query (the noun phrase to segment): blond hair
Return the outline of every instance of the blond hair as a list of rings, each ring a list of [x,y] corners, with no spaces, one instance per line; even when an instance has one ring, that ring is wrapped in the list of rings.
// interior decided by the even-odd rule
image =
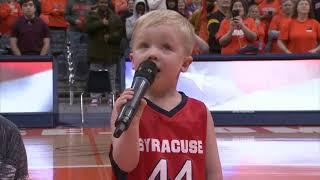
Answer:
[[[135,39],[136,33],[140,30],[145,28],[162,25],[168,25],[168,26],[176,28],[177,30],[182,36],[185,41],[182,45],[184,46],[187,53],[191,54],[194,47],[195,41],[195,34],[193,26],[191,25],[187,19],[175,11],[171,10],[155,10],[147,13],[140,17],[139,17],[134,26],[132,35],[131,46],[132,48],[135,41]]]

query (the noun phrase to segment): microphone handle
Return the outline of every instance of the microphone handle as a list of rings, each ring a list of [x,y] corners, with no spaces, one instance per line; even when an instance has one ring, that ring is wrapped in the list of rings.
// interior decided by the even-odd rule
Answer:
[[[115,123],[116,128],[113,135],[114,137],[119,138],[123,132],[127,130],[130,125],[133,118],[136,112],[139,107],[141,99],[144,95],[147,89],[150,85],[149,81],[146,78],[142,77],[135,77],[132,86],[134,93],[133,98],[125,104],[119,114],[117,119]]]

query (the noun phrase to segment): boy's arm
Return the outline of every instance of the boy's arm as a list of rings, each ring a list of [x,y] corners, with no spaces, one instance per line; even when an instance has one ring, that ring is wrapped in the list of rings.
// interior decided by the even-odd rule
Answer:
[[[141,115],[146,104],[145,100],[143,100],[139,107],[139,108],[128,129],[118,138],[112,137],[112,145],[113,147],[112,152],[112,156],[117,165],[121,170],[125,172],[129,172],[136,168],[137,164],[138,165],[140,153],[139,148],[139,124]],[[125,90],[117,100],[113,109],[111,118],[112,120],[112,133],[114,133],[115,127],[115,122],[118,115],[122,107],[127,101],[133,97],[133,91],[129,91]]]
[[[207,144],[206,153],[206,179],[209,180],[222,180],[223,178],[221,165],[219,157],[219,153],[218,151],[216,135],[215,131],[212,117],[210,112],[208,110],[207,113],[207,131],[206,146]]]

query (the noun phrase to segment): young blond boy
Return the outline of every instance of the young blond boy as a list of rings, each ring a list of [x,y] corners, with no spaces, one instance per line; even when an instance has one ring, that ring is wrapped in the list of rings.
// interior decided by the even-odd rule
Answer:
[[[177,83],[180,72],[186,72],[189,66],[192,62],[192,58],[191,54],[195,43],[195,34],[192,25],[183,17],[174,11],[168,10],[156,10],[146,14],[138,19],[133,30],[131,59],[135,70],[145,59],[151,59],[157,66],[159,70],[152,85],[148,89],[130,126],[120,137],[112,139],[112,148],[110,156],[115,176],[119,179],[151,180],[156,179],[164,180],[185,179],[189,180],[194,179],[222,180],[222,173],[212,116],[204,104],[204,103],[186,96],[185,94],[176,90]],[[129,88],[120,95],[115,104],[112,114],[112,131],[115,130],[114,124],[119,112],[124,104],[133,97],[134,92]]]

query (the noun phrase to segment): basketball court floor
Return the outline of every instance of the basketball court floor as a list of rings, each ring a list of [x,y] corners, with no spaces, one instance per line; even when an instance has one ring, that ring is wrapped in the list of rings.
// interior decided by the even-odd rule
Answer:
[[[223,169],[224,180],[320,180],[320,127],[216,127],[217,137],[220,157]],[[30,179],[35,180],[106,180],[111,179],[111,169],[108,157],[109,148],[111,141],[111,136],[110,128],[59,128],[57,129],[25,129],[21,131],[27,151],[29,168]]]

